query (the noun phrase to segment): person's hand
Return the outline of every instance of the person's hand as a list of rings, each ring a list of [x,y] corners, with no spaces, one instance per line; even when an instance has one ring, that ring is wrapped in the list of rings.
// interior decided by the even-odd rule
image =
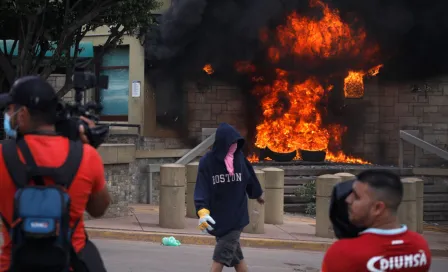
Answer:
[[[258,199],[257,197],[257,202],[262,205],[265,203],[264,196],[264,192]]]
[[[199,218],[200,216],[198,227],[203,233],[207,234],[208,232],[213,230],[213,227],[210,226],[209,223],[213,224],[217,224],[216,223],[212,217],[210,215],[210,211],[204,208],[198,211]]]
[[[86,144],[90,143],[89,142],[89,138],[88,140],[86,133],[85,135],[85,131],[84,126],[80,125],[79,127],[80,137],[81,141]],[[83,116],[81,116],[80,119],[86,123],[87,123],[88,127],[91,128],[95,127],[95,123],[91,120]]]

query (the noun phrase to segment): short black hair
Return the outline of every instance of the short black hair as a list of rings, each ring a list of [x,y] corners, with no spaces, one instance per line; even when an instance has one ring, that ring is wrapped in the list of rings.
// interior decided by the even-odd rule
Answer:
[[[378,199],[384,202],[389,209],[395,212],[397,211],[403,197],[403,186],[401,180],[399,176],[390,171],[384,170],[376,170],[372,169],[361,172],[357,177],[358,182],[366,183],[378,193]]]

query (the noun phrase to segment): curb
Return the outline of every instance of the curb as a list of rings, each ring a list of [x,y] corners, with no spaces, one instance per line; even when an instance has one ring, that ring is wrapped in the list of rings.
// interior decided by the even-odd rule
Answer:
[[[179,234],[156,232],[129,231],[121,230],[103,229],[87,228],[87,232],[90,238],[97,238],[120,240],[160,243],[163,237],[173,236],[183,244],[194,245],[207,245],[211,246],[215,245],[215,238],[211,236]],[[240,242],[243,247],[277,249],[282,249],[304,251],[310,251],[325,252],[331,244],[326,242],[318,242],[298,240],[282,240],[257,238],[241,237]],[[431,249],[432,257],[448,257],[448,248],[446,249]]]
[[[102,229],[86,228],[89,238],[98,238],[122,240],[161,243],[162,238],[165,237],[173,236],[183,244],[194,245],[206,245],[213,246],[216,244],[214,236],[178,234],[157,232],[128,231],[120,230]],[[326,251],[332,243],[294,240],[282,240],[258,238],[240,237],[240,242],[243,247],[259,248],[282,249],[312,251]]]

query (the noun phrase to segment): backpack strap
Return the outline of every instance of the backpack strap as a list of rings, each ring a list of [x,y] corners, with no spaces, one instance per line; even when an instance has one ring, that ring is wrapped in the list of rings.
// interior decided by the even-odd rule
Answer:
[[[29,148],[29,147],[23,137],[22,139],[17,140],[17,145],[19,148],[25,161],[25,166],[27,170],[28,177],[34,180],[36,184],[40,186],[44,186],[44,182],[42,176],[37,173],[36,173],[39,168],[36,163]]]
[[[82,141],[73,141],[69,140],[69,152],[65,162],[57,171],[60,171],[65,180],[64,183],[66,186],[66,188],[69,188],[75,177],[79,169],[80,165],[82,161],[84,148]]]
[[[7,140],[2,143],[2,153],[4,160],[5,165],[14,183],[17,188],[21,188],[25,187],[29,180],[27,174],[26,167],[21,161],[18,154],[17,148],[16,141],[11,139],[12,140]]]
[[[55,183],[59,185],[63,186],[68,189],[73,181],[82,160],[83,152],[83,144],[79,141],[69,141],[69,152],[65,162],[62,166],[58,168],[42,167],[37,166],[35,161],[28,146],[25,141],[21,139],[22,140],[17,141],[17,144],[22,153],[25,160],[25,165],[28,175],[28,180],[33,179],[37,185],[44,186],[43,176],[47,176],[52,177]]]
[[[13,182],[17,188],[21,188],[25,187],[28,182],[28,180],[25,165],[21,161],[19,157],[15,140],[11,139],[2,141],[2,154],[6,169],[9,173]],[[0,213],[1,220],[8,231],[12,228],[4,216]]]

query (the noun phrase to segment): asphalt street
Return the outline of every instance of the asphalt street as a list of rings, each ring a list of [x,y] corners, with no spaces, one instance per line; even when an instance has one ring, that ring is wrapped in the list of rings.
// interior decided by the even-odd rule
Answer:
[[[166,247],[159,244],[143,242],[110,240],[98,239],[93,241],[99,248],[104,261],[109,272],[208,272],[214,247],[206,246],[182,245],[178,247]],[[290,250],[259,249],[253,248],[243,248],[243,252],[249,265],[249,271],[256,272],[270,272],[274,271],[279,272],[318,272],[323,258],[324,253],[318,252],[310,252]],[[431,272],[447,272],[446,267],[448,267],[448,258],[435,258],[432,263]],[[224,271],[234,271],[233,269],[225,268]],[[0,236],[0,245],[2,240]]]
[[[213,247],[207,246],[202,246],[182,245],[178,247],[166,247],[158,244],[142,242],[119,241],[109,240],[94,240],[94,243],[99,247],[109,272],[203,272],[208,272],[213,251]],[[270,272],[274,271],[279,272],[287,271],[304,272],[318,272],[323,258],[323,253],[319,252],[312,252],[265,249],[243,248],[243,252],[249,265],[249,271],[258,272]],[[431,272],[445,272],[448,265],[448,259],[444,258],[438,258],[433,260]],[[227,268],[223,271],[234,271],[233,269]]]

